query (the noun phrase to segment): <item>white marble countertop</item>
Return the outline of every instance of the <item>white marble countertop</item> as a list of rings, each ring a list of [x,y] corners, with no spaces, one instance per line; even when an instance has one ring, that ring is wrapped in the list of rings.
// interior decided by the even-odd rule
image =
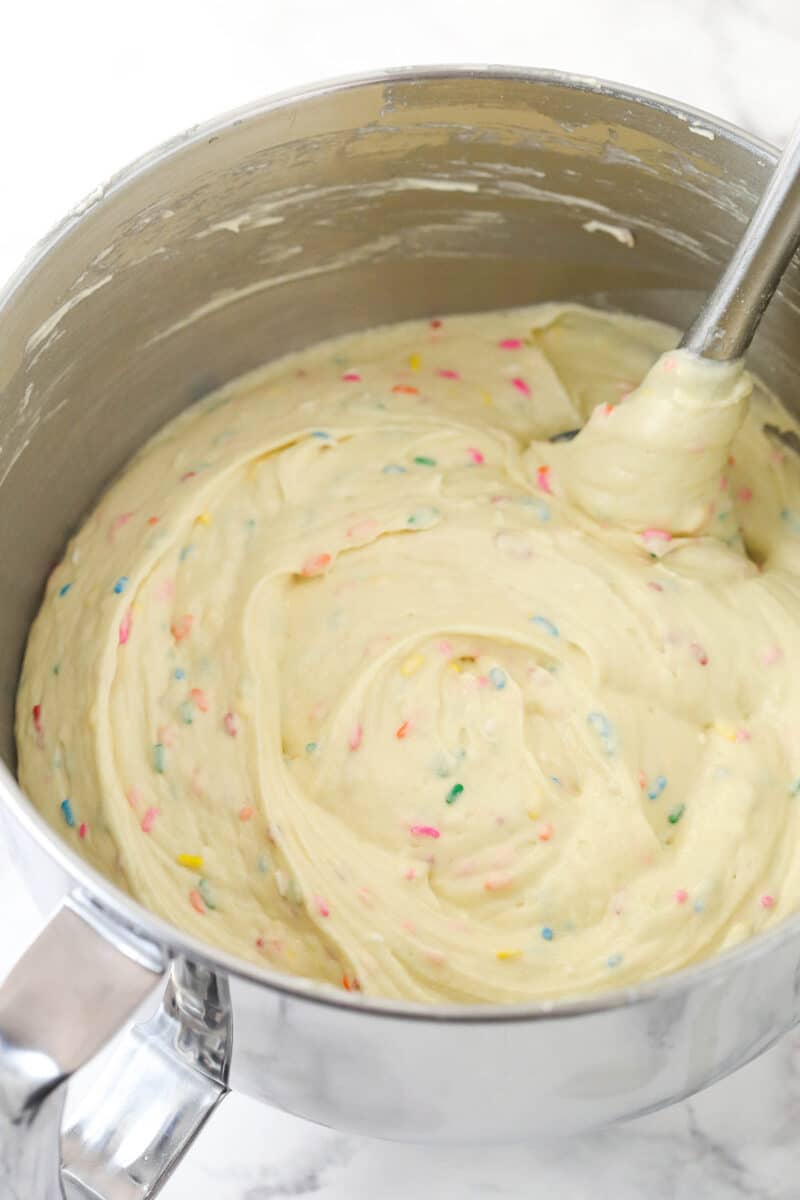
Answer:
[[[555,67],[614,79],[684,99],[780,143],[797,113],[797,65],[800,60],[800,5],[793,0],[605,0],[491,0],[406,0],[396,6],[369,0],[232,0],[143,0],[124,9],[95,0],[67,6],[52,0],[30,0],[4,9],[0,101],[4,185],[0,192],[0,280],[11,272],[26,250],[62,213],[123,163],[181,128],[257,96],[315,79],[374,67],[427,62],[497,62]],[[561,1200],[723,1200],[794,1200],[800,1193],[800,1040],[798,1031],[746,1069],[689,1102],[623,1127],[583,1138],[502,1149],[445,1150],[372,1142],[338,1135],[234,1096],[224,1102],[163,1192],[165,1200],[280,1200],[305,1195],[320,1200],[405,1200],[413,1194],[445,1200],[549,1196]],[[20,878],[0,847],[0,976],[35,930],[38,921]]]

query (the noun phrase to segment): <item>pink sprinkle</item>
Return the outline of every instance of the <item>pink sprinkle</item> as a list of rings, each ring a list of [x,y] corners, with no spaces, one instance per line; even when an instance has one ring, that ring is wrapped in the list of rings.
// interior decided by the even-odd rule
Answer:
[[[455,380],[460,379],[460,373],[451,369],[437,369],[437,375],[443,378]]]
[[[501,349],[508,350],[513,350],[520,349],[523,344],[521,339],[517,338],[507,338],[500,341],[498,344]]]
[[[774,907],[776,902],[774,897],[769,894],[765,894],[760,897],[760,905],[765,909],[770,909]]]
[[[549,822],[543,822],[539,828],[538,833],[539,840],[545,842],[551,840],[554,832],[553,825]]]
[[[249,821],[253,817],[255,810],[252,806],[248,806],[246,805],[241,808],[239,812],[239,817],[240,821],[245,822]]]
[[[130,637],[132,625],[132,611],[129,607],[123,616],[119,626],[118,636],[119,644],[124,645],[127,643]]]
[[[128,802],[131,807],[135,809],[142,798],[140,790],[137,787],[133,786],[128,789],[126,796]]]
[[[141,821],[141,828],[144,833],[150,833],[159,814],[159,810],[154,807],[150,807],[146,811]]]
[[[531,396],[531,389],[525,380],[519,377],[515,377],[511,381],[513,387],[525,396]]]
[[[196,687],[191,689],[190,695],[196,707],[200,712],[205,713],[208,711],[209,707],[208,699],[202,689]]]
[[[646,782],[646,776],[643,770],[640,769],[638,773],[638,782],[641,789],[644,789]]]
[[[348,382],[356,382],[361,381],[361,375],[356,372],[347,372],[342,375],[342,380]]]
[[[420,824],[410,825],[410,833],[415,836],[428,837],[435,839],[440,838],[440,832],[436,827]]]
[[[408,881],[413,881],[417,876],[417,872],[413,867],[409,867],[404,873],[404,878]]]
[[[512,885],[513,879],[509,876],[489,878],[484,881],[484,890],[491,892],[502,890]]]
[[[688,892],[685,888],[680,888],[675,891],[674,896],[676,902],[680,905],[684,904],[688,899]]]
[[[735,731],[734,737],[734,741],[738,743],[744,743],[749,742],[753,739],[750,731],[745,728],[741,727]]]
[[[351,751],[357,751],[362,743],[363,731],[361,724],[359,724],[354,727],[349,736],[348,740],[348,744]]]
[[[78,833],[80,839],[85,839],[87,834],[88,830],[86,823],[82,822],[79,826]]]
[[[360,887],[357,893],[362,902],[368,907],[373,907],[374,901],[371,891],[366,887]]]
[[[540,490],[548,494],[552,494],[552,489],[550,481],[550,467],[542,464],[537,471],[537,484]]]
[[[435,330],[441,328],[443,323],[441,319],[435,318],[430,321],[430,327]]]
[[[322,573],[331,562],[331,555],[327,553],[319,553],[306,560],[301,570],[302,575],[308,577]]]
[[[484,464],[485,458],[482,452],[475,448],[468,448],[467,453],[473,463],[480,465]]]
[[[438,645],[438,651],[445,657],[451,657],[453,652],[452,644],[447,640],[441,640]]]
[[[322,897],[315,895],[314,898],[314,903],[320,915],[324,918],[330,917],[330,910],[327,904]]]
[[[191,470],[186,472],[180,476],[180,482],[186,482],[196,477],[198,472]]]
[[[194,619],[192,614],[184,614],[178,621],[171,624],[171,632],[174,639],[177,643],[183,640],[191,633]]]
[[[663,364],[665,371],[670,372],[674,372],[677,368],[677,364],[675,360],[670,358],[665,359]]]
[[[741,486],[736,493],[736,499],[743,502],[748,502],[752,500],[753,494],[752,489],[748,486]]]
[[[223,718],[223,724],[226,731],[231,737],[237,737],[240,727],[238,718],[236,714],[232,712],[227,712]]]
[[[655,581],[648,581],[647,586],[649,589],[658,592],[663,592],[663,586]]]
[[[172,578],[166,578],[156,591],[157,598],[165,601],[173,598],[176,590],[175,580]]]
[[[780,661],[783,657],[783,650],[778,646],[773,646],[764,651],[761,661],[766,666],[771,666]]]
[[[42,714],[42,708],[40,704],[33,705],[32,715],[35,732],[40,735],[43,733]]]
[[[651,528],[643,531],[642,536],[643,540],[647,540],[660,541],[666,543],[672,542],[672,533],[664,529]]]
[[[370,533],[378,527],[378,523],[372,519],[364,519],[356,523],[346,530],[346,537],[351,538],[365,535]]]
[[[695,660],[702,666],[708,665],[709,660],[707,653],[701,645],[697,643],[691,643],[690,649]]]
[[[729,481],[727,476],[722,476],[720,479],[720,490],[724,491],[728,490],[729,485]]]
[[[130,521],[134,514],[133,512],[127,512],[119,515],[112,521],[109,532],[109,541],[114,542],[119,531]]]

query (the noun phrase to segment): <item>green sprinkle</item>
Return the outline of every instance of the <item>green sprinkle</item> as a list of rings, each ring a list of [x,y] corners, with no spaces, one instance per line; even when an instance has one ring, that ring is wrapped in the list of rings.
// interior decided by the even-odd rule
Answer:
[[[435,467],[437,464],[437,460],[432,457],[421,455],[414,457],[414,461],[417,465],[429,467]]]
[[[201,878],[198,882],[197,889],[207,907],[212,910],[216,908],[216,904],[214,900],[210,885],[207,879]]]
[[[675,825],[679,822],[684,814],[686,808],[685,804],[681,803],[668,815],[668,820],[670,824]]]
[[[423,507],[410,514],[407,519],[407,523],[411,528],[425,529],[430,528],[438,522],[440,515],[439,509],[433,507]]]
[[[314,741],[310,741],[305,745],[305,749],[306,753],[310,754],[314,754],[318,749],[318,743]]]
[[[268,873],[269,867],[269,863],[267,857],[264,855],[260,855],[257,860],[257,869],[260,874],[264,874]]]
[[[165,773],[166,763],[166,756],[164,744],[159,743],[154,745],[153,750],[153,763],[155,771],[160,774]]]
[[[464,792],[464,785],[456,782],[450,790],[446,798],[446,804],[452,804]]]
[[[800,795],[800,777],[792,783],[790,787],[789,792],[791,796],[796,796]]]
[[[185,724],[190,725],[193,723],[194,709],[191,701],[185,700],[180,707],[181,718]]]
[[[607,965],[610,969],[614,969],[620,965],[623,960],[623,955],[618,953],[608,956]]]
[[[53,666],[53,673],[56,677],[60,674],[61,666],[60,661]]]
[[[59,596],[62,597],[66,596],[72,587],[72,583],[70,582],[63,585],[59,590]]]

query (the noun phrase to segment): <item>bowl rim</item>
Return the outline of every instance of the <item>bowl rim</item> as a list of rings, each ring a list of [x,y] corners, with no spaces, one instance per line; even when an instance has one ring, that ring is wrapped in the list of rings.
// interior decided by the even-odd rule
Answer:
[[[79,913],[92,924],[92,909],[99,909],[98,932],[109,939],[108,918],[120,934],[122,952],[137,953],[136,940],[146,943],[138,952],[151,959],[154,946],[163,965],[179,957],[280,993],[290,999],[389,1019],[467,1025],[561,1020],[605,1013],[692,991],[698,983],[717,984],[735,967],[756,962],[800,933],[800,912],[789,916],[773,928],[709,958],[666,974],[612,990],[551,1000],[534,1000],[511,1004],[429,1004],[369,997],[251,963],[196,938],[142,906],[84,860],[46,822],[27,797],[5,762],[0,759],[0,805],[72,880]],[[381,85],[471,79],[540,84],[608,96],[661,111],[688,124],[701,124],[715,135],[773,164],[779,153],[772,144],[696,107],[632,86],[559,70],[483,64],[436,64],[368,71],[309,83],[250,101],[182,131],[133,160],[72,208],[29,252],[0,289],[0,319],[18,291],[32,279],[42,263],[96,207],[171,158],[235,126],[288,107],[344,92]]]

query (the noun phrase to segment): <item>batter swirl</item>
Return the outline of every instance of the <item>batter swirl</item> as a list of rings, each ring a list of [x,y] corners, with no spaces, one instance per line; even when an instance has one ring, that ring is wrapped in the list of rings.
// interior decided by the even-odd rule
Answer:
[[[740,368],[703,364],[670,349],[675,333],[651,322],[548,304],[527,310],[408,324],[316,347],[204,399],[151,440],[104,496],[53,573],[29,643],[17,702],[20,778],[36,805],[87,858],[147,906],[188,931],[247,959],[370,994],[426,1001],[508,1002],[597,991],[678,968],[742,939],[800,907],[800,472],[797,460],[762,429],[765,422],[795,428],[774,399],[758,386],[745,413],[750,381]],[[572,443],[548,440],[589,420]]]

